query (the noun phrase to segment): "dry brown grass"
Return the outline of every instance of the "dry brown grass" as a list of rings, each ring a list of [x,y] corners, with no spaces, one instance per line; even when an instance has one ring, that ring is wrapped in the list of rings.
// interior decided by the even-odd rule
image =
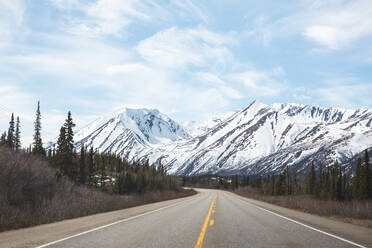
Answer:
[[[274,196],[264,195],[249,187],[236,189],[234,192],[242,196],[266,202],[284,207],[300,210],[308,213],[340,219],[347,222],[352,222],[358,224],[366,225],[371,227],[372,221],[372,201],[345,201],[323,200],[317,198],[309,195],[283,196]]]
[[[120,195],[104,193],[100,191],[88,188],[84,186],[77,186],[67,180],[63,179],[57,180],[55,176],[55,170],[49,167],[46,161],[29,154],[20,153],[16,153],[0,146],[0,231],[25,227],[41,224],[98,213],[126,208],[148,203],[192,195],[196,191],[181,189],[177,191],[167,191],[149,192],[144,194]]]

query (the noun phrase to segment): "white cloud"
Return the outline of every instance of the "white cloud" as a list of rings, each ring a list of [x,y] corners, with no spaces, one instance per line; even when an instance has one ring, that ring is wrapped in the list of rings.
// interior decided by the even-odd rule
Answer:
[[[337,106],[345,108],[361,108],[361,106],[368,108],[372,107],[370,99],[370,92],[372,92],[372,82],[363,82],[360,78],[348,75],[344,77],[340,77],[326,78],[323,86],[313,90],[311,89],[312,95],[316,96],[319,100],[332,106]]]
[[[204,23],[208,23],[208,18],[202,10],[194,3],[190,0],[176,1],[155,1],[125,0],[97,0],[93,2],[88,2],[77,0],[51,0],[54,6],[62,10],[68,11],[72,10],[79,11],[80,15],[71,16],[67,11],[65,18],[67,21],[65,24],[65,30],[71,33],[90,37],[94,37],[102,35],[107,35],[122,36],[127,33],[127,28],[130,24],[137,23],[135,24],[144,23],[151,24],[155,22],[160,22],[168,24],[170,20],[176,19],[184,21],[189,19],[192,20],[196,19],[200,20]]]
[[[232,55],[228,47],[236,42],[234,38],[229,35],[224,35],[212,32],[203,28],[191,29],[179,29],[173,26],[172,28],[161,31],[146,39],[140,42],[137,48],[138,53],[147,61],[155,65],[167,67],[171,67],[204,66],[214,64],[223,64],[230,59]]]
[[[304,31],[304,36],[315,41],[316,42],[322,45],[326,46],[331,49],[338,49],[340,45],[340,41],[344,38],[343,42],[345,42],[345,33],[343,30],[337,29],[333,27],[327,26],[312,26],[308,28],[307,28],[305,32]]]
[[[125,32],[125,28],[135,20],[148,21],[152,18],[148,13],[151,6],[145,4],[141,1],[137,0],[98,0],[92,3],[75,0],[68,0],[67,2],[59,0],[51,0],[55,7],[64,10],[73,10],[80,11],[81,15],[72,17],[69,15],[65,16],[68,21],[65,26],[66,30],[77,35],[91,36],[110,35],[120,36]]]
[[[214,74],[210,72],[198,72],[200,73],[196,73],[196,76],[199,81],[203,83],[204,82],[206,82],[216,84],[222,85],[226,83],[221,79],[221,78]]]
[[[314,41],[319,44],[331,49],[340,49],[345,47],[355,41],[364,37],[372,35],[372,13],[371,2],[368,0],[358,0],[354,1],[337,1],[332,4],[324,6],[318,6],[311,11],[313,17],[316,13],[317,18],[308,23],[303,34],[305,37]]]
[[[146,69],[147,71],[147,67],[140,63],[127,63],[129,64],[115,65],[110,66],[106,69],[106,73],[109,74],[122,74],[134,72],[135,73],[143,73]]]
[[[231,87],[224,85],[219,85],[217,88],[219,89],[221,93],[229,98],[234,99],[242,99],[243,97],[243,95],[237,90]]]
[[[234,88],[230,86],[223,80],[218,76],[216,74],[209,72],[199,72],[201,73],[196,73],[196,79],[200,82],[206,84],[207,84],[211,87],[213,87],[221,92],[221,94],[229,98],[234,99],[239,99],[243,98],[243,96],[239,91]]]
[[[370,0],[362,0],[346,1],[342,0],[322,1],[305,0],[297,2],[292,9],[292,12],[283,17],[270,22],[267,18],[259,18],[253,31],[262,43],[266,45],[270,43],[274,36],[278,36],[298,34],[307,39],[314,42],[324,48],[335,50],[344,48],[350,45],[354,42],[361,39],[372,35],[372,10]]]
[[[83,2],[82,4],[80,0],[50,0],[52,4],[56,7],[60,9],[69,10],[74,9],[78,9],[83,7]]]
[[[229,79],[243,84],[250,95],[257,96],[274,96],[280,94],[286,86],[286,81],[284,77],[285,73],[281,67],[276,67],[271,70],[267,71],[260,71],[255,69],[251,69],[241,72],[230,74],[228,77]]]
[[[22,27],[23,23],[23,18],[26,6],[22,0],[14,0],[10,1],[6,0],[0,0],[0,47],[9,45],[16,31]]]
[[[332,106],[339,106],[345,108],[361,108],[361,106],[368,108],[372,108],[369,93],[372,92],[372,83],[368,83],[364,84],[359,83],[357,84],[344,84],[336,85],[328,87],[321,88],[315,91],[315,94],[319,96],[322,101],[331,105]]]
[[[209,21],[207,15],[205,15],[203,11],[190,0],[174,0],[175,4],[188,12],[188,15],[197,15],[204,23],[208,23]]]

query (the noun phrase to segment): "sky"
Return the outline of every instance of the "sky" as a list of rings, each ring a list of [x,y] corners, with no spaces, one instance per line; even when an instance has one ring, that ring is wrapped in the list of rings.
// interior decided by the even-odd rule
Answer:
[[[269,104],[275,102],[291,102],[329,107],[356,108],[372,108],[372,2],[368,0],[282,0],[264,0],[260,1],[238,0],[90,0],[0,0],[0,130],[7,130],[11,112],[20,117],[23,146],[31,144],[37,101],[41,102],[43,141],[50,141],[57,135],[69,109],[78,129],[100,116],[110,113],[122,106],[156,108],[177,121],[203,121],[213,117],[244,108],[256,99]]]

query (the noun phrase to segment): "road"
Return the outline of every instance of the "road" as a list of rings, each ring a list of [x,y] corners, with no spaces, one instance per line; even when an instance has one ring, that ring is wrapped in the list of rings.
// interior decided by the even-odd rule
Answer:
[[[101,248],[105,247],[178,247],[182,248],[189,247],[314,247],[372,247],[372,229],[357,226],[299,212],[252,200],[238,196],[230,192],[200,189],[199,194],[190,197],[141,206],[122,210],[24,229],[0,233],[0,247],[66,247],[70,248],[77,247]]]

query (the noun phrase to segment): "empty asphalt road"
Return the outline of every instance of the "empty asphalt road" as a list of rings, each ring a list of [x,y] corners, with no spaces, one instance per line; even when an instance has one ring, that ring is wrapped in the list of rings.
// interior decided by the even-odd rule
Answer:
[[[299,212],[244,198],[228,192],[213,190],[199,190],[199,194],[190,197],[141,206],[133,208],[49,224],[30,228],[0,233],[0,247],[87,247],[91,248],[114,247],[178,247],[182,248],[189,247],[317,247],[372,247],[372,229],[360,227]]]

